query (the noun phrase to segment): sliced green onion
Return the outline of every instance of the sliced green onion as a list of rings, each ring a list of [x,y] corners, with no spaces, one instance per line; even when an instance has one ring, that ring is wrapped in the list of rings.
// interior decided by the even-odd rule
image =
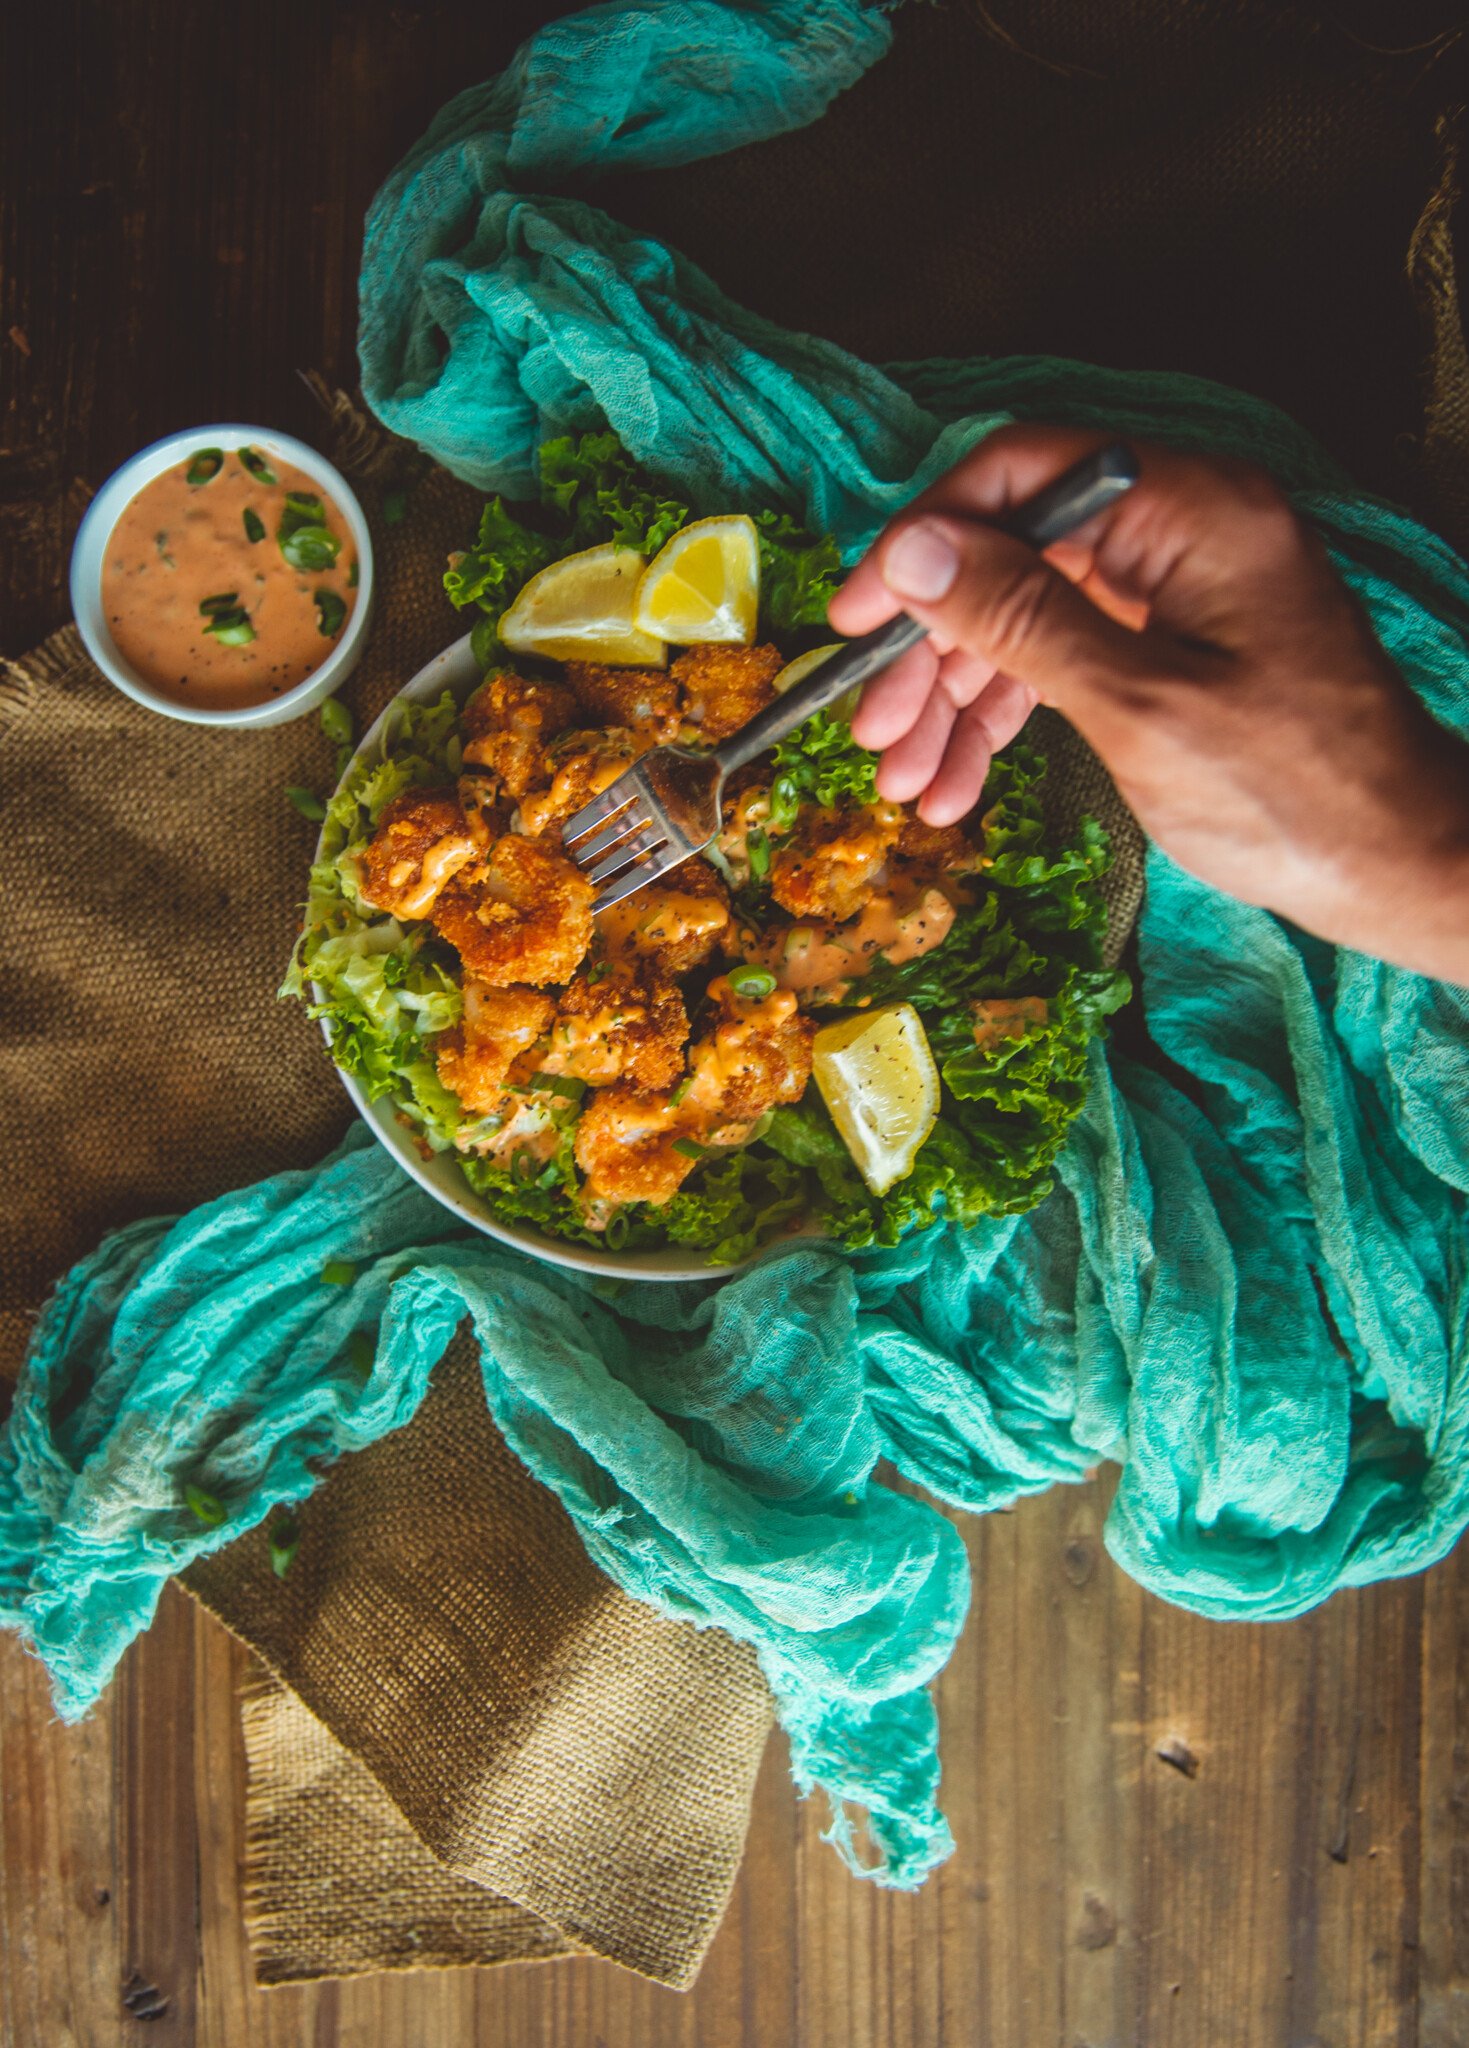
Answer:
[[[257,543],[265,538],[266,530],[264,523],[253,508],[245,507],[242,516],[244,528],[248,540],[252,543]]]
[[[385,494],[382,506],[384,522],[389,525],[401,524],[405,515],[406,497],[402,491],[392,491]]]
[[[284,1580],[296,1557],[300,1542],[300,1526],[294,1515],[286,1510],[271,1526],[269,1533],[269,1546],[272,1569],[278,1579]]]
[[[261,483],[270,486],[276,485],[278,478],[262,455],[256,450],[248,446],[237,449],[237,457],[246,470]]]
[[[673,1140],[672,1149],[681,1155],[696,1161],[701,1160],[708,1156],[709,1149],[692,1139],[681,1137]]]
[[[785,957],[788,960],[809,950],[812,940],[812,931],[798,926],[791,929],[786,938]]]
[[[359,563],[355,555],[347,571],[347,581],[348,587],[354,589],[358,587],[359,581]]]
[[[319,631],[323,637],[334,637],[340,632],[346,616],[345,602],[339,594],[329,589],[318,589],[315,593],[315,602],[318,613]]]
[[[586,1084],[582,1079],[538,1071],[530,1076],[527,1086],[532,1089],[543,1090],[574,1100],[580,1100],[585,1092]]]
[[[749,830],[746,843],[750,872],[753,879],[764,879],[768,874],[770,866],[770,844],[766,832],[758,825]]]
[[[745,999],[755,1001],[762,1000],[774,993],[777,985],[775,976],[765,968],[751,965],[743,965],[731,970],[727,977],[731,987],[737,995]]]
[[[322,800],[310,790],[300,786],[293,785],[287,787],[285,793],[288,800],[301,815],[311,821],[319,822],[325,818],[326,808]]]
[[[354,1262],[342,1260],[328,1262],[322,1269],[319,1278],[322,1285],[351,1286],[357,1277],[357,1268]]]
[[[683,1102],[692,1084],[694,1077],[692,1073],[686,1073],[677,1084],[671,1093],[669,1100],[672,1107],[677,1107]]]
[[[306,492],[286,492],[285,504],[292,512],[318,520],[324,515],[324,502],[318,494]]]
[[[211,481],[221,470],[224,460],[223,451],[217,448],[207,448],[195,452],[186,472],[186,482],[192,487],[199,487]]]
[[[366,1331],[358,1329],[350,1333],[347,1348],[347,1360],[352,1370],[365,1382],[371,1375],[375,1357],[375,1344]]]
[[[254,641],[257,635],[248,615],[243,609],[235,608],[214,613],[202,629],[205,634],[214,638],[221,644],[231,646],[244,646]]]
[[[616,1251],[626,1243],[629,1233],[629,1222],[625,1211],[619,1210],[609,1219],[604,1232],[604,1242],[609,1249]]]
[[[536,1179],[539,1171],[539,1162],[529,1150],[522,1148],[513,1152],[510,1169],[512,1181],[522,1185],[528,1185]]]
[[[186,1503],[199,1521],[211,1527],[220,1525],[226,1520],[228,1511],[224,1503],[217,1496],[189,1481],[183,1488]]]
[[[226,593],[222,593],[207,597],[199,602],[199,610],[204,616],[209,617],[238,608],[238,592],[233,590]]]
[[[585,978],[589,986],[596,984],[607,977],[612,971],[611,963],[607,961],[594,962],[587,970]]]
[[[790,776],[781,776],[773,783],[770,794],[769,821],[772,831],[785,832],[794,824],[799,808],[799,794]]]
[[[549,1190],[555,1187],[560,1179],[560,1171],[557,1165],[552,1161],[540,1175],[536,1183],[542,1190]]]
[[[303,524],[286,531],[277,531],[282,555],[291,567],[304,571],[319,571],[329,568],[334,562],[341,545],[340,540],[323,524]]]
[[[327,738],[338,745],[350,744],[354,735],[354,726],[351,713],[343,703],[334,697],[329,697],[320,706],[320,725]]]

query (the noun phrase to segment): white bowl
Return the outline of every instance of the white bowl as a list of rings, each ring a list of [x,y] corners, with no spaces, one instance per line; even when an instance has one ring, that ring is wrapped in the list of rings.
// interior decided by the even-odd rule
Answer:
[[[299,717],[332,695],[354,670],[362,653],[373,607],[374,580],[371,536],[358,498],[338,470],[307,444],[273,430],[235,422],[189,429],[153,443],[120,467],[98,491],[80,525],[71,556],[70,589],[74,617],[82,639],[95,664],[121,691],[148,708],[184,722],[245,728],[271,725]],[[263,704],[224,709],[189,707],[156,690],[121,656],[108,629],[102,597],[102,571],[108,544],[120,515],[141,489],[198,447],[251,445],[312,475],[334,502],[350,529],[359,565],[358,594],[349,621],[324,662],[298,685]]]
[[[430,1194],[469,1225],[536,1258],[564,1268],[623,1279],[634,1278],[657,1281],[708,1280],[726,1277],[789,1247],[794,1238],[779,1241],[740,1265],[711,1267],[699,1252],[680,1249],[605,1251],[547,1237],[529,1225],[501,1222],[465,1181],[454,1152],[421,1157],[412,1134],[399,1123],[391,1097],[372,1102],[355,1077],[338,1069],[339,1077],[372,1132],[399,1164]],[[468,634],[427,664],[405,687],[393,703],[435,701],[449,688],[462,703],[482,678]],[[394,705],[390,704],[363,738],[353,760],[375,748]],[[325,992],[317,987],[316,1000],[324,1000]],[[815,1232],[801,1233],[807,1243]],[[330,1045],[330,1034],[324,1022],[323,1031]],[[323,857],[319,839],[316,858]]]

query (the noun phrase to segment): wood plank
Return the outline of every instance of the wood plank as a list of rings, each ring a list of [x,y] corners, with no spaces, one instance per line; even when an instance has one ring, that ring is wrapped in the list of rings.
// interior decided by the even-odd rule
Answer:
[[[1469,2038],[1469,1547],[1462,1543],[1450,1557],[1423,1577],[1424,1616],[1421,1677],[1422,1737],[1420,1764],[1420,1920],[1421,2048],[1460,2048]]]

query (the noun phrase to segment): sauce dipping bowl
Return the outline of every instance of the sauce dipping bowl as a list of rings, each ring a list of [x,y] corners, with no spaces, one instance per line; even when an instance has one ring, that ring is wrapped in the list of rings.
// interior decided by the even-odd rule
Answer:
[[[372,542],[363,510],[353,490],[335,467],[308,445],[278,431],[240,423],[222,423],[193,428],[162,438],[130,459],[107,480],[89,506],[76,536],[70,563],[70,592],[76,627],[94,663],[121,692],[150,709],[189,723],[245,728],[272,725],[299,717],[330,697],[358,665],[371,619],[375,590]],[[263,702],[226,708],[189,705],[172,698],[147,681],[119,652],[108,626],[103,598],[103,567],[116,525],[124,510],[144,487],[204,446],[251,447],[309,474],[335,504],[348,528],[358,563],[357,599],[346,624],[320,664],[298,684]]]

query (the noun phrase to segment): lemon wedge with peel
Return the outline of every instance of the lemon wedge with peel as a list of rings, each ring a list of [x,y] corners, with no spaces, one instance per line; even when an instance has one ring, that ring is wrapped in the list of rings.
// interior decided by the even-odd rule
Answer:
[[[776,695],[782,694],[801,681],[833,655],[840,652],[843,643],[838,642],[812,649],[785,664],[772,679],[772,689]]]
[[[577,660],[604,664],[664,667],[668,658],[664,640],[638,629],[632,612],[645,561],[638,551],[608,543],[562,558],[531,577],[499,620],[498,636],[508,649],[560,661]]]
[[[813,1074],[832,1119],[867,1187],[876,1195],[884,1193],[912,1170],[917,1154],[934,1127],[940,1108],[940,1077],[921,1019],[911,1003],[898,1003],[841,1020],[818,1031],[813,1042]]]
[[[637,628],[664,641],[682,644],[712,643],[750,645],[755,635],[759,595],[758,533],[753,520],[744,515],[722,515],[695,521],[675,534],[647,567],[639,584],[633,616]]]

